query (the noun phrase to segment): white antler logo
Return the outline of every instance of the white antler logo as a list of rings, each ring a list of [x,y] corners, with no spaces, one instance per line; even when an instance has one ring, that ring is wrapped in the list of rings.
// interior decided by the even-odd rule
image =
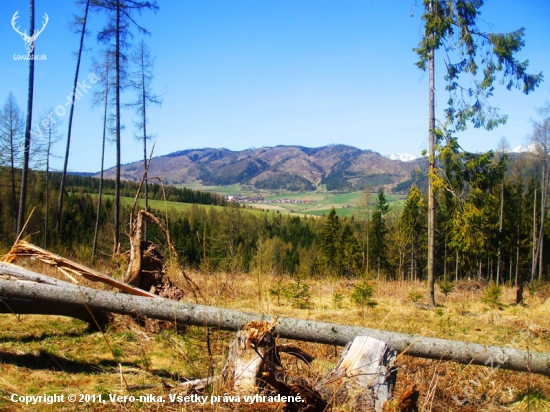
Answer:
[[[39,30],[35,30],[31,37],[27,35],[27,29],[23,34],[19,29],[19,27],[15,27],[16,21],[19,17],[18,12],[17,10],[13,16],[11,21],[13,29],[22,37],[26,44],[26,49],[28,54],[32,53],[34,49],[35,42],[40,33],[44,30],[49,20],[48,16],[45,12],[44,17],[43,27]]]

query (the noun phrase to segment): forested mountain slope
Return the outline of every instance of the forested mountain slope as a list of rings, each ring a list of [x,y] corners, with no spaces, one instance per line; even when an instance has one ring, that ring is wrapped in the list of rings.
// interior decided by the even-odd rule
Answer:
[[[284,146],[253,148],[241,151],[209,148],[184,150],[161,156],[152,159],[149,171],[149,176],[163,176],[166,183],[173,184],[200,182],[206,185],[228,185],[238,183],[250,184],[263,189],[312,190],[325,183],[327,190],[352,190],[361,189],[367,184],[374,186],[382,185],[392,187],[411,178],[412,173],[422,161],[404,162],[387,158],[375,152],[344,145],[331,145],[318,148],[309,148],[298,146]],[[137,181],[141,178],[144,164],[140,161],[122,166],[121,174],[124,179]],[[106,178],[114,178],[114,168],[106,172]]]

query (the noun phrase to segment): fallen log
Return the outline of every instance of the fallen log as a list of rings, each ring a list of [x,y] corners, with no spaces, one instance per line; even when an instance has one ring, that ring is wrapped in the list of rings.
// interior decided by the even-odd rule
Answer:
[[[37,273],[12,264],[3,262],[0,262],[0,273],[19,280],[29,281],[37,283],[41,283],[56,286],[72,287],[76,287],[76,285],[71,283]]]
[[[50,302],[47,309],[48,315],[54,315],[67,316],[84,321],[90,324],[90,328],[95,329],[98,325],[100,329],[109,323],[109,316],[107,312],[92,311],[93,315],[83,306],[71,308],[69,314],[66,305],[62,302]],[[41,314],[44,310],[44,302],[26,299],[0,297],[0,313],[10,313],[19,315],[32,314]]]
[[[358,336],[368,336],[384,341],[399,352],[405,352],[410,356],[431,359],[438,359],[511,370],[527,372],[550,376],[550,354],[455,341],[359,327],[279,317],[275,332],[279,337],[333,345],[344,346]],[[183,303],[165,299],[153,299],[117,293],[106,292],[79,286],[80,293],[75,293],[74,288],[67,288],[42,284],[24,283],[5,280],[0,280],[0,297],[8,297],[32,300],[42,303],[40,314],[47,314],[51,303],[62,303],[67,307],[66,316],[72,316],[71,312],[77,308],[82,308],[84,301],[90,310],[132,315],[140,314],[151,318],[175,322],[181,324],[200,326],[214,326],[223,330],[238,331],[246,324],[257,319],[270,322],[273,318],[269,316],[195,304]]]
[[[139,289],[119,281],[113,278],[75,262],[50,252],[28,242],[21,240],[14,245],[8,254],[4,258],[4,264],[9,264],[14,261],[17,257],[33,257],[56,268],[66,275],[76,275],[81,276],[88,280],[95,282],[100,282],[111,286],[130,294],[155,298],[159,297],[149,292]],[[12,270],[17,270],[14,264]]]

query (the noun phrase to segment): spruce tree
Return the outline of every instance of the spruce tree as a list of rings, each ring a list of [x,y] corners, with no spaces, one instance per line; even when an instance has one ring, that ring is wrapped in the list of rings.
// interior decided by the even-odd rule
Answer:
[[[440,138],[454,130],[463,131],[470,122],[476,129],[481,127],[490,130],[506,122],[507,117],[499,114],[498,109],[490,105],[488,100],[493,93],[496,81],[506,85],[507,89],[517,88],[528,94],[538,86],[543,78],[542,73],[532,75],[527,73],[528,61],[519,62],[514,56],[524,45],[524,28],[508,33],[486,33],[479,29],[477,24],[483,0],[424,0],[424,32],[418,48],[414,49],[420,60],[415,64],[422,70],[429,70],[429,142],[428,161],[429,165],[428,210],[428,280],[430,291],[430,305],[435,306],[435,196],[434,185],[436,146]],[[449,93],[448,105],[445,111],[446,119],[439,122],[442,127],[436,127],[435,104],[435,51],[442,49],[446,72],[444,78],[447,83],[446,89]],[[496,78],[501,72],[501,79]]]
[[[387,260],[386,247],[387,243],[386,236],[388,232],[385,220],[385,215],[389,212],[390,208],[385,196],[383,188],[380,188],[378,194],[376,204],[375,202],[370,224],[371,230],[371,241],[370,243],[371,255],[376,265],[378,276],[380,275],[380,271],[387,269]]]

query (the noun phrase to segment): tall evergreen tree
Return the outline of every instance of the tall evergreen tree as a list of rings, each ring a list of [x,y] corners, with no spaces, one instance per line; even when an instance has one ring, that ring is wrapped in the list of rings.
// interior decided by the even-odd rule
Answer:
[[[464,130],[470,121],[476,128],[483,127],[489,130],[506,122],[506,116],[501,116],[496,108],[489,105],[488,98],[492,95],[498,72],[502,73],[501,83],[506,84],[507,89],[517,88],[528,94],[536,88],[542,80],[542,73],[531,75],[527,73],[528,61],[520,62],[514,56],[524,45],[523,36],[525,31],[523,28],[510,33],[485,33],[478,28],[477,24],[483,0],[424,0],[424,33],[418,48],[414,49],[420,60],[415,64],[422,70],[429,70],[429,174],[428,203],[428,281],[430,289],[430,305],[435,306],[435,273],[434,269],[435,231],[435,196],[432,178],[435,173],[436,137],[444,135],[443,130],[436,128],[435,109],[435,51],[443,47],[446,71],[444,77],[450,94],[446,113],[446,124],[459,130]],[[462,75],[468,79],[466,85]]]
[[[340,258],[341,270],[342,274],[346,276],[353,276],[359,273],[362,265],[361,252],[361,248],[358,240],[354,233],[351,223],[346,222],[343,227],[341,233],[341,238],[340,242],[341,246]]]
[[[386,238],[388,231],[385,220],[385,215],[389,212],[390,208],[385,196],[383,188],[380,188],[378,194],[376,204],[375,202],[370,223],[371,229],[371,242],[370,240],[371,255],[377,267],[378,276],[380,275],[380,271],[387,269]]]
[[[340,235],[341,225],[334,206],[331,209],[331,210],[326,218],[321,237],[321,248],[324,258],[325,267],[331,272],[336,273],[339,271],[339,261],[341,245],[340,244]]]
[[[409,194],[405,202],[400,218],[400,224],[403,225],[408,245],[410,249],[410,272],[410,279],[412,280],[417,278],[419,246],[419,241],[423,227],[422,204],[422,199],[420,191],[416,185],[412,185],[410,189]]]
[[[535,249],[535,265],[532,266],[534,271],[538,265],[538,279],[541,279],[544,266],[543,262],[544,252],[545,222],[548,191],[548,186],[550,179],[550,103],[547,103],[546,106],[538,110],[539,114],[543,116],[542,120],[533,122],[533,132],[530,140],[535,144],[537,155],[542,166],[541,193],[540,227],[537,236],[538,243]]]

